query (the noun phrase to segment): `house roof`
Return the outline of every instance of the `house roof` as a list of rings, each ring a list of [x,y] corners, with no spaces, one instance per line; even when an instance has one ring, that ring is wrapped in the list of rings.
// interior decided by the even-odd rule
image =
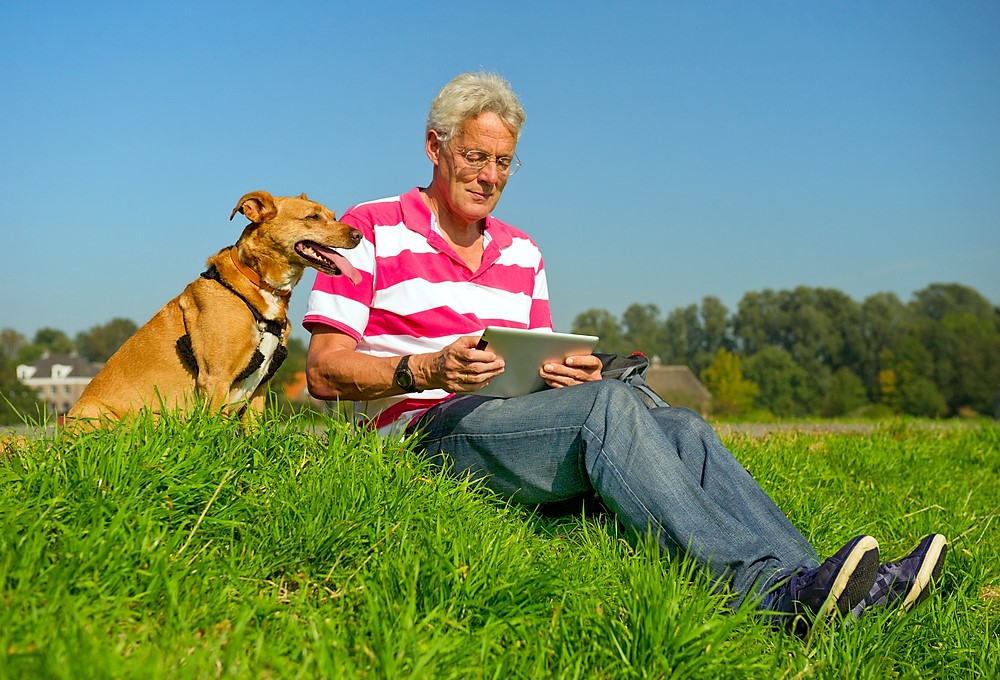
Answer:
[[[103,366],[89,361],[77,354],[51,354],[47,352],[38,359],[25,365],[35,369],[31,377],[35,379],[54,377],[53,372],[55,366],[68,366],[70,370],[67,377],[81,378],[79,377],[90,378],[96,376]]]
[[[661,365],[655,362],[648,367],[646,375],[646,381],[653,390],[664,396],[669,394],[684,393],[690,395],[700,401],[709,402],[712,398],[711,393],[686,365]]]

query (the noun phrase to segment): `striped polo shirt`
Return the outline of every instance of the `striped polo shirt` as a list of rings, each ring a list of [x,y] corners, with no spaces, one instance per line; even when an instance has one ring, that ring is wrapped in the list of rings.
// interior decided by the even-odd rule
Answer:
[[[332,327],[358,341],[357,351],[374,356],[395,356],[436,352],[462,336],[480,334],[488,325],[552,330],[546,278],[541,253],[535,242],[526,234],[488,215],[485,222],[485,249],[479,270],[472,272],[442,236],[420,194],[418,187],[403,195],[361,204],[350,208],[339,220],[360,230],[365,238],[355,249],[340,251],[363,276],[357,287],[346,277],[317,274],[303,324],[308,331],[320,324]],[[432,390],[355,403],[355,413],[372,420],[382,434],[402,430],[413,418],[452,395],[444,390]]]

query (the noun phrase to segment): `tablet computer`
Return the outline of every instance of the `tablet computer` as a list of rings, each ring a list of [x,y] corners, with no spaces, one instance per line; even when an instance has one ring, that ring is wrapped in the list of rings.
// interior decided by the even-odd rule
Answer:
[[[488,349],[505,360],[505,368],[502,374],[492,379],[487,387],[472,393],[476,395],[506,397],[520,396],[548,388],[538,373],[544,363],[552,361],[562,362],[566,356],[591,354],[599,338],[594,336],[491,326],[484,331],[479,347]]]

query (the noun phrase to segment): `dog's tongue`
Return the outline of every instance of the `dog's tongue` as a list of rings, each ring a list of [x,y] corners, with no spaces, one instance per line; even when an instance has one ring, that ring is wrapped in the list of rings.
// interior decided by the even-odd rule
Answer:
[[[359,271],[344,257],[335,251],[325,251],[324,253],[337,267],[343,275],[347,277],[356,285],[361,282],[362,277]]]
[[[359,271],[343,256],[335,250],[323,246],[313,241],[301,241],[294,246],[298,252],[307,259],[315,263],[319,260],[325,260],[339,270],[341,274],[347,277],[356,285],[361,282],[362,277]]]

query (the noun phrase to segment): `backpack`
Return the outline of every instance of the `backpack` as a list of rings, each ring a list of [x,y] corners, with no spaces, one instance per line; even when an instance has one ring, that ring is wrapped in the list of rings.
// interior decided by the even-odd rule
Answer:
[[[635,351],[629,356],[617,354],[610,354],[594,353],[603,363],[602,378],[619,380],[629,385],[633,388],[640,399],[648,408],[665,407],[670,406],[645,382],[645,376],[649,363],[647,357],[639,351]]]

